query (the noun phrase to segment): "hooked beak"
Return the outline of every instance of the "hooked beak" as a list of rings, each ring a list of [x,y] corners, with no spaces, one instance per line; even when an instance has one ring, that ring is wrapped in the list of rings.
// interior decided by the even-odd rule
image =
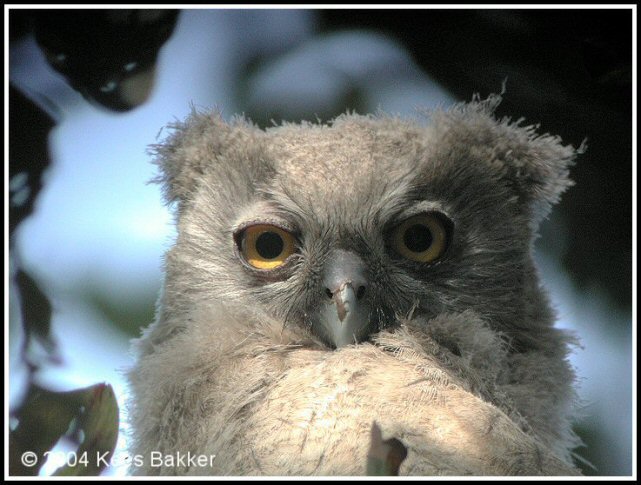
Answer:
[[[345,345],[354,344],[367,339],[371,331],[370,318],[371,313],[369,301],[366,297],[368,282],[365,275],[365,265],[361,258],[353,252],[342,250],[336,250],[330,259],[325,269],[325,273],[323,282],[326,299],[320,306],[315,324],[317,333],[333,347],[339,348]]]

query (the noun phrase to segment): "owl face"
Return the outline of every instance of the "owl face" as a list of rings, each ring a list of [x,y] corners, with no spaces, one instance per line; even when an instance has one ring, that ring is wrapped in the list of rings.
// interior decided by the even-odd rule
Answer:
[[[190,301],[229,300],[257,308],[289,325],[305,328],[329,349],[361,342],[380,330],[392,327],[411,313],[429,319],[440,314],[474,310],[496,328],[509,333],[510,325],[528,311],[526,295],[535,276],[531,258],[531,242],[537,221],[567,183],[562,180],[574,151],[561,146],[556,139],[534,137],[531,129],[493,120],[489,107],[481,104],[435,115],[428,126],[387,117],[342,116],[329,125],[286,125],[262,131],[238,119],[230,125],[215,117],[194,114],[158,152],[169,200],[178,200],[179,237],[168,257],[168,280],[190,288]]]
[[[354,218],[354,225],[345,220],[339,227],[330,219],[324,221],[307,218],[305,223],[274,200],[270,202],[269,218],[264,215],[265,205],[261,200],[259,213],[233,226],[234,252],[247,277],[255,283],[255,298],[285,321],[308,328],[328,346],[337,347],[365,340],[373,333],[394,324],[401,315],[406,315],[412,306],[422,302],[421,275],[425,275],[445,258],[453,233],[453,223],[443,212],[414,203],[385,223],[364,225],[358,220],[372,216],[363,214]],[[277,306],[273,306],[275,294],[284,297]],[[438,306],[435,300],[430,306]]]

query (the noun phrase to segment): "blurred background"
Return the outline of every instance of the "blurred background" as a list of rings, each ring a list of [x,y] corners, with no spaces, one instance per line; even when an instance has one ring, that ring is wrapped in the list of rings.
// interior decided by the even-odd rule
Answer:
[[[578,147],[587,138],[588,149],[571,171],[575,184],[542,227],[536,255],[559,317],[559,326],[573,330],[582,341],[571,357],[579,378],[582,415],[574,427],[587,446],[578,449],[579,465],[586,475],[628,476],[637,471],[632,452],[636,440],[636,387],[632,289],[632,175],[633,11],[629,9],[346,9],[62,10],[4,9],[9,19],[9,154],[10,252],[8,338],[9,373],[4,385],[13,427],[32,385],[53,391],[65,391],[106,381],[113,386],[120,408],[120,431],[116,451],[124,453],[127,438],[125,369],[133,363],[128,342],[153,320],[155,303],[161,283],[163,255],[174,238],[171,213],[161,203],[160,187],[147,183],[156,174],[145,148],[163,137],[162,127],[197,107],[218,107],[226,117],[242,112],[262,126],[283,120],[327,120],[348,109],[363,113],[379,110],[411,116],[416,107],[437,107],[506,90],[497,115],[524,119]],[[104,474],[124,475],[125,466],[112,466]],[[47,476],[56,466],[46,463],[39,473]]]

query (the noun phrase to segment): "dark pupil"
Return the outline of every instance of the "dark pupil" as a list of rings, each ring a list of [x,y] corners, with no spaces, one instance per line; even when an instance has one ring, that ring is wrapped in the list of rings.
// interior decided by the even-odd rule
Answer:
[[[410,227],[404,232],[403,239],[405,245],[410,251],[418,253],[425,251],[430,248],[433,240],[431,230],[426,226],[421,224],[417,224]]]
[[[273,259],[279,256],[282,252],[284,247],[284,243],[281,236],[273,232],[265,232],[259,236],[256,241],[256,250],[261,257],[265,259]]]

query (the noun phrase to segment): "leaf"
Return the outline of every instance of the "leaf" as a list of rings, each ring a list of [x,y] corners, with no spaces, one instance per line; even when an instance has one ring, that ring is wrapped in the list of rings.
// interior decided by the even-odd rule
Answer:
[[[398,476],[399,470],[401,464],[407,456],[407,450],[400,440],[393,438],[387,440],[383,440],[381,430],[377,423],[373,422],[371,433],[371,442],[367,460],[367,476]]]
[[[19,422],[15,429],[10,432],[9,441],[10,475],[25,476],[36,476],[46,460],[46,452],[50,451],[63,436],[69,436],[69,430],[83,432],[84,437],[76,453],[77,457],[87,456],[87,460],[83,464],[79,461],[73,466],[64,466],[55,471],[55,475],[98,475],[105,465],[105,461],[98,460],[98,453],[108,458],[112,456],[118,436],[118,407],[113,390],[109,384],[99,384],[89,387],[67,392],[54,392],[32,385],[24,404],[16,415]],[[25,466],[21,459],[26,452],[38,457],[34,466]]]
[[[50,334],[50,325],[52,312],[52,308],[49,301],[32,278],[26,273],[20,269],[16,272],[15,281],[19,290],[22,315],[22,319],[27,345],[34,335],[42,344],[49,355],[55,354],[56,346]]]
[[[112,457],[117,442],[119,421],[118,415],[119,411],[113,390],[110,385],[100,384],[87,389],[84,394],[87,399],[86,407],[80,419],[80,427],[84,432],[84,439],[76,453],[78,457],[87,456],[87,461],[83,464],[79,460],[75,466],[67,465],[57,470],[53,475],[67,476],[98,475],[105,465],[106,461],[97,459],[100,455],[108,460]]]
[[[9,437],[10,475],[37,475],[45,459],[44,453],[50,450],[66,432],[74,416],[77,405],[65,399],[63,393],[54,393],[34,385],[30,388],[24,403],[16,415],[19,423],[15,429],[11,431]],[[34,453],[37,458],[37,464],[30,467],[23,465],[21,458],[26,453]]]
[[[11,236],[19,224],[33,212],[34,203],[43,185],[43,175],[49,166],[48,139],[50,130],[54,127],[55,123],[53,119],[11,84],[9,94],[9,151],[9,181],[10,200],[9,227]]]

